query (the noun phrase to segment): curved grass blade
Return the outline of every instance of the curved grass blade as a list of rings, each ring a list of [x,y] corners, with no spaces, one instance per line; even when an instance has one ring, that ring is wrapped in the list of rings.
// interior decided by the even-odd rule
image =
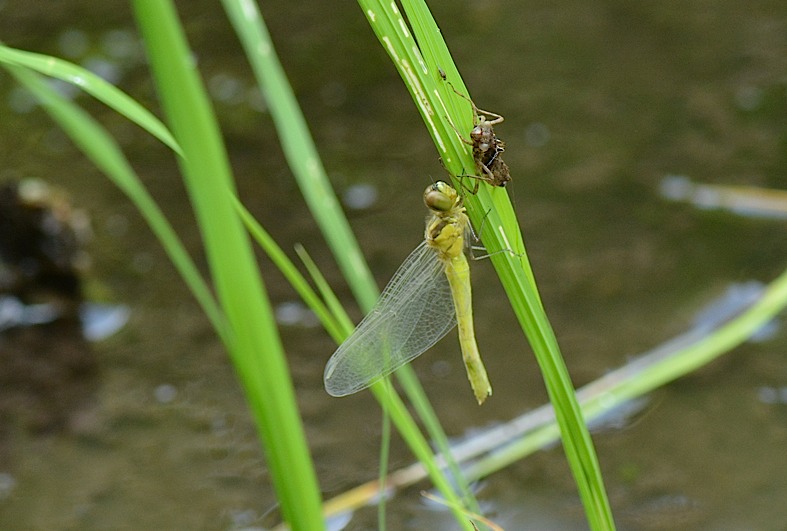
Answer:
[[[151,229],[156,235],[175,266],[226,345],[230,342],[230,336],[225,319],[210,290],[163,213],[144,187],[112,137],[91,117],[75,104],[59,95],[39,76],[21,66],[5,65],[6,69],[24,86],[38,98],[44,108],[93,163],[125,193],[137,207]]]
[[[159,119],[122,91],[88,70],[72,63],[55,57],[14,49],[0,44],[0,61],[28,68],[50,77],[56,78],[74,85],[94,97],[141,127],[181,156],[182,150],[168,129]]]

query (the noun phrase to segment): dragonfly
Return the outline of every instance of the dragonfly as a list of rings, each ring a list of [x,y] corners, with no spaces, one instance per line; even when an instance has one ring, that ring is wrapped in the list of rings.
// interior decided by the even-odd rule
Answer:
[[[426,225],[424,241],[410,254],[394,275],[369,313],[329,359],[324,371],[324,386],[330,395],[339,397],[359,392],[421,355],[458,325],[459,340],[467,375],[479,405],[493,392],[476,343],[473,322],[469,264],[463,252],[472,229],[460,196],[455,189],[445,182],[439,181],[426,188],[423,200],[430,212]]]

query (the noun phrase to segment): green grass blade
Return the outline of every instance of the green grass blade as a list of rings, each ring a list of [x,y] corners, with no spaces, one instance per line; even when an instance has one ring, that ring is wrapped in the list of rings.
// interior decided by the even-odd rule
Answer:
[[[403,381],[402,386],[422,422],[427,433],[443,459],[447,468],[451,475],[451,479],[463,502],[464,507],[474,512],[480,512],[480,507],[470,487],[467,477],[460,468],[451,450],[451,446],[440,423],[436,413],[420,385],[414,385],[409,381]]]
[[[230,338],[224,317],[208,287],[172,227],[130,166],[116,142],[97,122],[74,103],[62,97],[38,76],[23,67],[12,65],[5,65],[8,71],[24,86],[36,96],[44,108],[92,162],[120,188],[137,207],[152,230],[159,239],[168,255],[215,328],[225,342]]]
[[[386,402],[382,401],[381,437],[378,480],[380,485],[385,485],[389,473],[390,457],[391,427],[390,416],[386,408]],[[378,522],[378,531],[384,531],[387,529],[386,508],[386,496],[381,496],[377,504]],[[389,380],[385,380],[385,384],[389,384]]]
[[[456,495],[449,480],[443,474],[438,463],[435,459],[431,448],[422,435],[417,425],[408,411],[406,406],[387,381],[383,380],[372,385],[371,389],[390,417],[399,432],[415,456],[423,465],[430,477],[435,487],[444,495],[446,500],[452,504],[451,509],[459,525],[467,531],[472,531],[472,526],[463,515],[460,509],[463,505],[461,500]]]
[[[295,250],[311,277],[328,309],[340,325],[342,332],[341,336],[334,338],[337,344],[341,342],[341,338],[345,338],[351,333],[354,328],[354,324],[350,318],[346,313],[340,302],[324,277],[303,246],[299,244],[295,244]]]
[[[234,0],[224,0],[223,4],[239,36],[251,63],[259,85],[268,102],[279,133],[285,154],[313,215],[324,234],[345,276],[362,308],[368,311],[377,299],[379,292],[365,263],[320,162],[304,119],[281,67],[274,53],[274,48],[261,17],[254,4],[248,4]],[[431,453],[420,450],[428,447],[406,409],[398,409],[390,403],[392,394],[376,392],[377,400],[386,401],[385,408],[401,413],[391,418],[418,458],[431,461],[431,466],[427,466],[437,487],[443,489],[443,496],[453,499],[455,495],[436,464]],[[397,377],[407,382],[410,387],[419,385],[411,368],[407,366],[397,371]]]
[[[314,291],[292,262],[264,228],[259,224],[242,204],[233,196],[233,203],[248,231],[302,299],[314,312],[328,333],[338,342],[352,331],[353,327],[346,314],[338,318],[327,306]]]
[[[295,529],[323,529],[319,490],[300,419],[290,376],[270,305],[258,272],[250,240],[231,200],[235,188],[217,124],[206,93],[193,65],[193,59],[172,3],[164,0],[138,0],[133,3],[134,11],[143,34],[149,60],[167,119],[184,153],[181,166],[187,188],[201,229],[214,286],[233,333],[230,352],[246,392],[266,454],[267,462],[285,520]]]
[[[10,48],[0,44],[0,62],[17,65],[31,69],[50,77],[56,78],[74,85],[94,97],[141,127],[179,154],[182,154],[180,147],[164,124],[150,112],[123,92],[93,73],[79,66],[64,60],[50,56]]]
[[[588,521],[592,529],[613,529],[614,525],[593,444],[574,394],[574,389],[551,327],[544,313],[511,204],[503,190],[482,185],[477,195],[465,198],[469,214],[476,227],[484,216],[482,240],[492,255],[492,260],[518,319],[535,352],[550,398],[556,409],[565,452],[585,508]],[[461,131],[472,128],[466,111],[450,118],[448,114],[455,106],[445,102],[451,96],[445,87],[437,88],[442,82],[438,68],[443,70],[455,86],[463,87],[444,41],[425,3],[417,0],[402,0],[416,37],[411,35],[395,4],[369,0],[360,0],[367,18],[397,67],[421,114],[447,169],[455,175],[475,166],[469,151],[461,142],[449,141],[457,136],[451,122]],[[513,252],[494,253],[505,248]],[[456,102],[469,108],[470,104]]]
[[[269,103],[269,108],[279,134],[284,153],[309,207],[330,246],[344,276],[350,282],[350,286],[356,298],[365,309],[371,308],[377,297],[377,288],[373,278],[366,265],[358,245],[327,178],[304,117],[300,109],[278,58],[263,20],[254,3],[235,0],[222,0],[223,5],[240,39],[253,70],[258,84]]]

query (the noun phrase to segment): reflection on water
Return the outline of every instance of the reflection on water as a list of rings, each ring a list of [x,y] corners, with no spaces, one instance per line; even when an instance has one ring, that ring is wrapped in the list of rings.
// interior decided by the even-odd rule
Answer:
[[[664,201],[657,196],[663,175],[691,175],[690,185],[784,188],[784,24],[769,2],[693,4],[499,2],[465,12],[454,4],[435,2],[433,7],[474,99],[506,115],[506,160],[514,180],[508,190],[514,197],[543,297],[577,387],[594,380],[639,352],[686,328],[699,306],[729,283],[752,277],[766,282],[783,269],[787,248],[781,221],[745,219]],[[192,299],[127,201],[51,131],[32,102],[0,75],[0,101],[8,112],[0,128],[3,177],[44,176],[69,189],[98,221],[93,251],[95,274],[133,307],[132,322],[117,336],[94,346],[102,384],[91,388],[102,418],[90,431],[22,439],[14,448],[14,473],[0,469],[0,528],[221,528],[256,525],[275,500],[251,422],[227,358]],[[787,519],[784,448],[784,333],[764,343],[747,346],[654,394],[648,414],[633,426],[593,435],[620,529],[730,528],[762,530]],[[344,205],[364,220],[355,227],[379,279],[387,278],[414,243],[421,223],[420,197],[403,209],[400,189],[419,189],[444,174],[408,97],[354,4],[347,2],[320,13],[321,4],[266,8],[267,21],[331,175],[341,176]],[[209,80],[245,200],[286,249],[303,242],[340,294],[343,286],[292,183],[237,42],[215,1],[180,5],[203,79]],[[376,476],[380,429],[378,409],[367,394],[338,402],[324,395],[321,369],[334,347],[319,330],[301,326],[306,312],[286,305],[294,294],[261,262],[267,285],[290,326],[281,327],[322,486],[329,495]],[[492,411],[468,409],[454,395],[464,379],[454,342],[438,345],[432,359],[441,369],[430,375],[426,363],[415,364],[450,435],[513,418],[545,401],[536,368],[490,270],[482,264],[473,270],[478,339],[497,391]],[[90,65],[154,110],[156,106],[126,3],[4,4],[0,27],[3,41]],[[537,454],[481,482],[479,494],[491,518],[508,529],[583,529],[587,527],[560,449]],[[201,256],[196,231],[170,155],[84,96],[77,99],[123,138],[129,156],[195,256]],[[418,488],[402,492],[389,506],[390,529],[450,528],[448,517],[424,507]],[[377,526],[373,507],[357,513],[349,527]],[[61,404],[48,403],[29,413],[54,416]],[[393,461],[409,462],[409,454],[395,441]],[[78,326],[74,340],[84,356],[84,339]]]
[[[726,209],[740,215],[755,217],[782,219],[787,218],[787,191],[767,189],[746,186],[714,185],[694,183],[685,176],[669,175],[662,180],[660,189],[663,196],[668,199],[675,201],[684,201],[703,209]]]
[[[342,201],[345,206],[353,210],[365,210],[375,206],[378,200],[379,193],[376,187],[370,183],[359,183],[348,186],[345,190],[342,196]]]
[[[303,303],[299,301],[287,301],[279,304],[275,307],[275,314],[276,322],[284,326],[295,326],[311,328],[318,326],[320,324],[319,320],[312,310]]]

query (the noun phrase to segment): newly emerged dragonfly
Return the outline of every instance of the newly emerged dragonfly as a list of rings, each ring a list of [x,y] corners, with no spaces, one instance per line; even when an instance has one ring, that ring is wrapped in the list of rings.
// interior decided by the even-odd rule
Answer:
[[[426,224],[425,239],[409,256],[394,275],[372,310],[361,322],[352,334],[336,351],[325,366],[324,379],[326,391],[333,396],[344,396],[363,390],[426,351],[458,324],[460,345],[469,380],[479,405],[493,392],[480,356],[474,334],[469,264],[464,254],[466,238],[471,229],[461,198],[453,187],[443,182],[437,182],[426,189],[423,200],[431,212]]]

